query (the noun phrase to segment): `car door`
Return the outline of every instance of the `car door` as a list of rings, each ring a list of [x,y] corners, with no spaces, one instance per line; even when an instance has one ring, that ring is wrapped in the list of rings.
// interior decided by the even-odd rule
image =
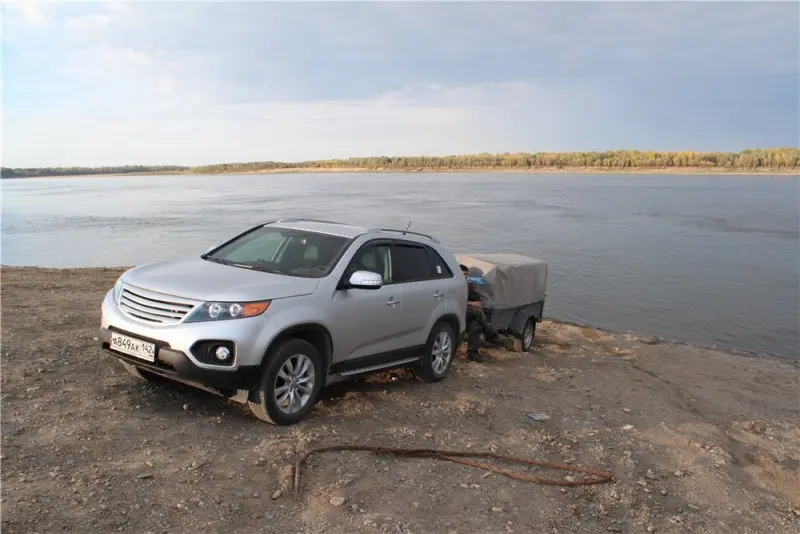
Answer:
[[[426,344],[434,321],[445,314],[447,305],[446,286],[442,279],[436,275],[426,245],[398,240],[393,244],[391,252],[393,282],[402,288],[403,304],[400,322],[400,342],[403,348],[421,347]]]
[[[382,287],[378,289],[337,288],[333,296],[333,312],[331,332],[334,344],[334,355],[335,363],[381,355],[386,355],[400,348],[398,337],[403,298],[402,287],[392,283],[391,245],[390,241],[375,241],[364,244],[356,253],[343,273],[342,281],[347,281],[356,270],[368,270],[382,275],[384,279]],[[373,363],[365,360],[365,366]]]

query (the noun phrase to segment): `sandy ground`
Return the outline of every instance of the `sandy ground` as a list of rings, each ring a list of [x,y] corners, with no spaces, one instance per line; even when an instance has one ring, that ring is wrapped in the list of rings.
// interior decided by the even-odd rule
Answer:
[[[306,421],[290,428],[268,426],[226,400],[179,385],[140,383],[96,347],[99,301],[120,270],[50,270],[3,268],[2,283],[2,532],[307,533],[701,532],[705,533],[800,532],[800,375],[797,364],[731,354],[550,322],[542,324],[532,353],[493,351],[489,362],[477,365],[460,359],[445,382],[425,385],[404,374],[387,374],[330,388]],[[304,473],[301,496],[296,502],[290,492],[292,465],[299,454],[312,447],[338,443],[482,450],[611,470],[617,480],[602,486],[562,488],[524,483],[464,466],[430,460],[385,458],[368,453],[330,453],[312,458]],[[538,422],[528,419],[527,412],[546,412],[552,419]],[[539,470],[537,474],[563,477],[568,473]]]

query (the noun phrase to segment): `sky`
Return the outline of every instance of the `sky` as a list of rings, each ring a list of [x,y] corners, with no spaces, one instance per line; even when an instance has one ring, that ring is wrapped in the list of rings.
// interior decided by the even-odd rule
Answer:
[[[239,161],[296,161],[359,156],[440,155],[491,152],[577,151],[619,149],[664,150],[721,150],[800,145],[800,3],[796,2],[360,2],[138,2],[48,3],[23,0],[2,4],[2,165],[8,167],[162,164],[194,165]]]

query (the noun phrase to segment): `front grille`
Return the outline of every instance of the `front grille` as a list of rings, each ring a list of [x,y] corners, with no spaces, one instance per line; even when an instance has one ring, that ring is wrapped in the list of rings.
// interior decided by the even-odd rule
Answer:
[[[149,323],[166,325],[179,323],[195,306],[194,302],[178,297],[167,295],[125,285],[121,291],[119,306],[124,313],[135,318]]]

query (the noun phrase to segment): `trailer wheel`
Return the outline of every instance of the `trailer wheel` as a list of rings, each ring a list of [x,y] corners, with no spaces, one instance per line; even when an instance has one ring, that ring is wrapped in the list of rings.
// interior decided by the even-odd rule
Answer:
[[[526,322],[523,328],[522,332],[520,336],[522,351],[524,352],[528,352],[532,345],[535,334],[536,328],[536,320],[534,317],[530,317]]]

